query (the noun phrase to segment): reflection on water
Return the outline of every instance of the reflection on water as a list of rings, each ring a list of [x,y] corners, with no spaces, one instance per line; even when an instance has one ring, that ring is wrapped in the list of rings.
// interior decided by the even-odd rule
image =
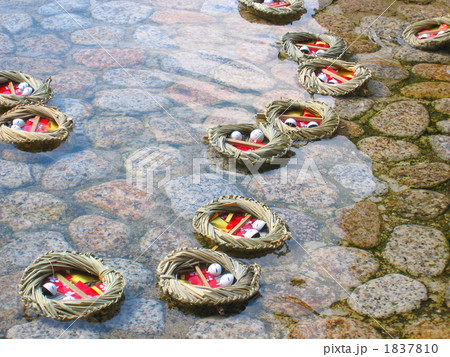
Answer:
[[[108,265],[123,272],[128,283],[120,314],[104,323],[77,321],[63,337],[193,337],[226,319],[234,334],[207,337],[286,337],[288,325],[306,315],[341,313],[340,307],[330,308],[332,304],[346,298],[349,290],[368,280],[379,268],[378,260],[368,251],[338,247],[340,239],[330,227],[336,211],[368,197],[387,193],[387,185],[373,176],[370,159],[361,153],[348,138],[339,136],[293,149],[292,157],[280,163],[280,169],[248,175],[248,169],[233,172],[234,163],[220,157],[205,146],[202,138],[210,126],[251,122],[255,113],[262,111],[268,102],[277,99],[319,100],[333,106],[334,98],[310,95],[297,83],[295,62],[277,60],[279,47],[275,44],[286,31],[327,32],[312,17],[315,9],[329,5],[331,1],[306,1],[307,13],[292,25],[274,26],[244,20],[237,10],[237,3],[213,0],[165,1],[65,1],[14,1],[1,1],[0,68],[27,72],[42,79],[52,75],[55,97],[50,103],[74,118],[76,128],[68,140],[52,152],[29,154],[2,143],[0,166],[9,173],[0,182],[0,256],[5,264],[0,268],[1,304],[0,331],[10,337],[41,336],[58,337],[70,324],[39,318],[30,310],[23,315],[15,287],[22,271],[34,258],[50,249],[62,248],[93,252],[107,259]],[[192,214],[202,205],[223,194],[242,194],[266,202],[284,218],[295,235],[283,252],[245,261],[259,263],[263,269],[261,294],[250,301],[246,309],[237,316],[203,320],[199,316],[172,309],[159,295],[154,275],[156,264],[173,248],[198,246],[191,225]],[[109,230],[105,238],[103,224],[119,228]],[[100,238],[111,240],[110,244],[96,244]]]

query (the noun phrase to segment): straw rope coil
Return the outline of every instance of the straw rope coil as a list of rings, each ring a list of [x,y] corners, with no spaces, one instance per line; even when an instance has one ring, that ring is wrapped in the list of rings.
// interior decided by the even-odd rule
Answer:
[[[345,53],[347,46],[345,40],[339,37],[328,35],[318,35],[306,32],[299,32],[297,33],[287,33],[282,36],[281,43],[284,52],[293,60],[297,62],[301,62],[305,60],[319,57],[334,58],[338,58]],[[300,51],[296,44],[302,43],[306,44],[317,41],[321,41],[325,42],[330,46],[325,53],[317,54],[306,54]]]
[[[258,280],[260,275],[261,269],[259,265],[253,264],[248,266],[236,260],[231,258],[224,253],[202,248],[193,248],[189,249],[185,248],[172,252],[160,262],[157,268],[158,284],[162,292],[183,303],[195,305],[222,305],[246,301],[259,291],[259,284]],[[178,273],[184,271],[189,270],[193,271],[195,266],[201,264],[210,264],[212,263],[218,263],[235,277],[235,282],[230,286],[214,288],[190,284],[179,281],[177,278]]]
[[[277,249],[283,246],[286,241],[291,238],[291,234],[288,230],[284,221],[268,207],[263,203],[251,198],[233,195],[218,197],[198,210],[193,219],[193,226],[198,235],[204,239],[205,244],[211,247],[217,245],[220,249],[228,251],[247,252],[255,252],[273,250]],[[216,213],[247,213],[256,218],[265,221],[268,231],[267,236],[256,238],[248,238],[236,236],[221,230],[210,223],[211,217]]]
[[[42,104],[48,102],[53,96],[53,90],[50,88],[51,78],[50,76],[44,83],[41,81],[27,74],[16,71],[0,71],[0,86],[6,85],[10,82],[16,83],[26,82],[33,88],[33,92],[29,96],[24,96],[13,94],[0,94],[0,111],[4,111],[21,104]]]
[[[37,259],[25,270],[19,284],[19,293],[23,301],[25,306],[33,309],[43,316],[52,318],[58,320],[70,320],[78,318],[84,318],[96,312],[104,309],[118,302],[122,296],[125,285],[125,281],[122,274],[103,265],[103,260],[91,254],[65,251],[50,251]],[[100,295],[79,300],[55,300],[47,298],[42,292],[41,287],[45,279],[49,276],[67,269],[74,270],[90,274],[99,278],[107,290]]]
[[[242,9],[251,13],[254,15],[267,20],[273,23],[278,24],[283,24],[287,23],[292,22],[299,19],[302,14],[306,13],[303,0],[282,0],[286,3],[290,4],[290,6],[284,7],[270,7],[264,4],[264,0],[239,0]]]
[[[356,90],[372,77],[370,70],[359,64],[338,60],[322,58],[305,61],[298,66],[297,76],[300,82],[309,93],[316,93],[324,95],[340,96],[348,94]],[[331,84],[320,81],[316,75],[316,72],[327,66],[336,69],[343,69],[347,71],[355,72],[355,77],[343,83],[335,84]]]
[[[277,130],[272,126],[268,126],[260,124],[251,123],[249,124],[242,124],[222,125],[209,129],[208,139],[212,147],[225,156],[231,157],[244,162],[247,161],[251,162],[253,165],[257,163],[264,164],[270,164],[274,158],[283,157],[288,153],[292,144],[292,139],[287,135]],[[256,129],[261,129],[265,137],[269,141],[265,146],[255,150],[243,151],[230,144],[226,140],[233,131],[240,131],[244,138],[249,136],[251,132]]]
[[[340,121],[338,116],[332,108],[325,104],[311,101],[305,102],[290,100],[279,100],[268,103],[266,107],[265,112],[266,119],[269,123],[273,123],[276,129],[289,135],[293,140],[304,141],[312,141],[330,137],[337,130]],[[309,128],[303,127],[291,127],[287,125],[281,120],[279,118],[280,115],[290,111],[302,111],[307,110],[312,113],[322,117],[321,125]]]
[[[63,142],[67,137],[73,126],[73,120],[65,114],[61,112],[55,107],[40,105],[33,105],[23,105],[12,108],[12,109],[0,116],[0,141],[18,144],[51,144]],[[22,130],[13,129],[7,126],[13,119],[17,118],[28,119],[36,116],[41,116],[39,117],[51,119],[59,126],[56,130],[41,132],[30,132]]]
[[[427,19],[420,21],[414,23],[410,25],[403,31],[402,36],[408,44],[409,44],[420,49],[430,50],[445,46],[445,45],[450,43],[450,29],[441,34],[431,38],[418,39],[416,35],[419,31],[424,30],[444,24],[450,25],[450,15],[446,15],[446,16]]]

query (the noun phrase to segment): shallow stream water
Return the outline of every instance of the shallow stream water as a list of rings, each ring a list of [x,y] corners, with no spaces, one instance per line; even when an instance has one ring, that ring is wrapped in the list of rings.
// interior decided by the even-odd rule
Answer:
[[[402,41],[401,32],[411,22],[450,13],[450,6],[444,1],[364,1],[342,0],[306,1],[307,13],[290,25],[276,26],[239,12],[237,1],[201,0],[167,1],[0,0],[0,69],[19,70],[43,80],[51,75],[54,97],[49,103],[74,118],[74,130],[66,142],[55,150],[42,153],[27,153],[0,143],[0,336],[6,338],[288,338],[443,338],[450,338],[448,315],[450,294],[448,263],[449,131],[450,54],[448,48],[432,53],[416,50]],[[224,316],[210,310],[179,309],[159,294],[154,270],[161,259],[177,247],[200,247],[190,221],[197,209],[223,194],[239,194],[263,201],[283,217],[294,235],[283,250],[260,257],[238,257],[246,263],[262,265],[261,290],[246,306],[226,311]],[[107,265],[122,272],[126,280],[125,299],[116,315],[106,321],[58,322],[38,316],[21,304],[16,288],[23,271],[35,258],[52,249],[90,252],[105,259]],[[233,170],[233,162],[215,153],[203,139],[209,128],[221,124],[252,122],[270,101],[279,99],[316,100],[333,106],[343,121],[333,138],[299,145],[279,169],[249,175],[248,170]],[[307,94],[296,78],[297,63],[280,59],[278,42],[285,32],[332,33],[345,38],[350,48],[345,59],[361,62],[372,70],[372,78],[364,90],[342,98]]]

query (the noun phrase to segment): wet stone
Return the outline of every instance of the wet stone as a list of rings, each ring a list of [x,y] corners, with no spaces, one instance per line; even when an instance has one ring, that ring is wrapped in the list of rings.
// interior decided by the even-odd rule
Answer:
[[[39,78],[44,79],[43,76],[46,75],[51,75],[62,70],[63,66],[63,61],[55,59],[47,58],[34,58],[22,56],[22,57],[15,56],[13,57],[2,56],[0,61],[2,68],[20,68],[20,71],[27,73],[39,74]]]
[[[358,142],[358,148],[370,157],[373,161],[401,161],[419,157],[421,153],[420,149],[414,144],[400,140],[394,140],[389,138],[373,136],[363,139]]]
[[[450,98],[443,98],[435,101],[433,103],[434,108],[438,111],[445,114],[450,114]]]
[[[386,108],[382,110],[369,121],[373,128],[387,135],[402,137],[418,137],[426,128],[429,122],[429,117],[427,109],[420,103],[413,101],[402,101],[389,104]]]
[[[237,9],[237,3],[232,2],[228,3],[228,2],[224,3],[223,1],[219,0],[206,0],[201,2],[203,3],[203,4],[201,8],[201,12],[210,15],[215,16],[219,16],[228,15],[231,13],[235,13]]]
[[[147,231],[147,232],[142,238],[139,243],[139,254],[147,257],[157,264],[170,253],[176,249],[185,248],[191,248],[198,247],[196,240],[187,235],[183,232],[173,227],[164,227],[153,227]]]
[[[192,144],[198,141],[194,132],[192,129],[184,125],[183,121],[182,121],[177,117],[165,113],[163,116],[160,116],[150,120],[150,127],[158,142],[162,143],[166,143],[176,145],[183,145]]]
[[[6,34],[0,33],[0,54],[5,54],[14,51],[15,47],[13,40]]]
[[[450,134],[450,120],[443,120],[438,122],[437,121],[436,125],[439,131],[445,134]]]
[[[385,248],[384,255],[392,264],[401,270],[415,276],[435,276],[439,275],[444,271],[450,255],[447,241],[443,233],[435,228],[417,225],[402,225],[395,228]]]
[[[72,250],[72,248],[67,242],[61,233],[54,231],[41,231],[39,232],[31,232],[33,233],[21,232],[15,233],[13,241],[0,248],[0,257],[2,260],[2,265],[0,268],[0,272],[3,273],[12,269],[20,269],[29,265],[37,258],[51,250]]]
[[[298,100],[302,100],[306,101],[311,99],[309,95],[305,89],[299,89],[298,90],[286,89],[281,90],[277,89],[262,93],[256,96],[252,104],[255,109],[259,112],[264,112],[266,105],[271,102],[277,100],[284,100],[294,98]],[[321,100],[323,102],[322,97]]]
[[[84,94],[87,89],[94,87],[96,83],[95,76],[93,73],[86,71],[76,71],[70,72],[68,71],[52,76],[52,87],[54,91],[62,95],[67,94]]]
[[[86,17],[71,13],[64,13],[55,15],[45,18],[41,21],[41,26],[46,30],[62,32],[65,31],[72,31],[79,30],[81,26],[81,28],[92,27],[92,21]]]
[[[409,22],[391,17],[380,16],[374,15],[363,17],[360,22],[359,27],[355,31],[355,32],[364,34],[370,26],[370,32],[375,33],[379,39],[393,42],[397,43],[397,38],[401,35],[405,27],[409,25]]]
[[[103,76],[104,81],[114,86],[121,87],[128,87],[132,86],[148,88],[164,88],[173,83],[173,76],[168,73],[157,70],[142,70],[128,69],[125,71],[122,69],[110,69]]]
[[[366,86],[368,91],[368,96],[371,98],[378,98],[387,97],[391,95],[391,92],[387,86],[383,83],[382,82],[372,79],[368,81]]]
[[[223,195],[242,195],[242,192],[234,185],[214,174],[204,174],[200,175],[186,176],[174,179],[168,182],[164,187],[166,193],[171,202],[172,207],[176,213],[187,219],[191,219],[192,215],[202,206],[208,203],[214,199]]]
[[[41,35],[32,37],[28,37],[18,42],[18,51],[16,52],[21,52],[31,57],[40,57],[38,56],[46,57],[52,54],[57,55],[61,55],[66,53],[70,50],[70,45],[65,41],[58,37],[52,34],[48,35]],[[54,82],[52,82],[52,87],[54,90]],[[56,77],[51,77],[54,79]]]
[[[149,6],[129,1],[110,1],[110,2],[96,6],[91,11],[92,15],[95,19],[115,24],[130,25],[140,22],[149,17],[153,12],[153,8]]]
[[[388,274],[380,278],[374,279],[356,288],[348,299],[348,303],[351,308],[360,314],[371,316],[377,318],[385,318],[397,314],[409,312],[420,307],[421,301],[427,300],[427,289],[422,283],[418,281],[400,274]]]
[[[129,228],[123,223],[100,216],[94,215],[85,215],[77,218],[70,223],[69,230],[74,243],[81,249],[86,249],[104,253],[111,254],[111,252],[123,252],[130,240],[131,232]]]
[[[318,318],[316,317],[303,320],[292,327],[288,338],[295,339],[378,339],[383,337],[373,327],[366,323],[355,319],[346,317],[332,316],[333,317]]]
[[[167,96],[177,102],[185,105],[193,109],[207,105],[213,106],[221,102],[239,102],[240,95],[236,92],[213,83],[204,82],[190,79],[191,80],[181,81],[173,85],[166,90]]]
[[[450,329],[448,321],[448,316],[446,319],[445,316],[441,318],[430,318],[424,317],[417,320],[413,322],[409,325],[405,327],[404,331],[403,338],[414,339],[450,339]]]
[[[212,75],[214,79],[225,85],[235,87],[241,89],[247,89],[257,91],[265,91],[270,89],[275,85],[275,81],[272,77],[267,75],[267,73],[256,66],[242,61],[235,61],[226,64],[220,65],[212,70]]]
[[[339,116],[342,119],[350,120],[362,114],[366,111],[371,108],[374,103],[374,101],[370,99],[364,98],[336,98],[334,110]]]
[[[338,4],[345,13],[353,14],[358,12],[371,13],[376,13],[377,15],[383,12],[386,8],[386,3],[382,0],[374,0],[367,3],[362,2],[357,0],[338,0]]]
[[[447,52],[437,50],[431,51],[423,51],[415,48],[411,46],[399,46],[393,49],[393,57],[402,61],[414,62],[418,62],[423,63],[423,62],[434,63],[446,63],[450,60],[450,56]]]
[[[13,34],[21,32],[33,26],[33,20],[31,16],[25,13],[4,13],[0,15],[0,25]]]
[[[125,146],[130,143],[137,140],[137,138],[145,132],[145,127],[141,120],[132,117],[122,116],[104,117],[106,116],[97,116],[85,123],[90,129],[85,131],[86,136],[92,141],[95,147],[109,149],[114,147]]]
[[[106,90],[95,93],[97,94],[93,102],[95,106],[108,111],[131,113],[141,113],[158,110],[162,107],[168,107],[169,101],[164,97],[150,93],[141,89],[134,89],[128,91],[120,89],[115,89],[113,90]]]
[[[338,193],[337,187],[321,176],[307,171],[297,170],[292,169],[287,171],[287,178],[283,178],[279,170],[274,170],[259,177],[253,178],[248,185],[250,193],[257,197],[264,197],[265,200],[274,202],[281,201],[285,203],[316,208],[323,208],[332,205],[336,200]],[[289,190],[286,189],[286,182],[289,182]]]
[[[313,250],[308,256],[302,266],[303,269],[307,268],[308,270],[316,272],[318,275],[329,279],[330,275],[334,281],[342,287],[349,288],[359,286],[378,270],[379,264],[374,255],[370,252],[361,249],[335,246],[336,247],[326,247]]]
[[[144,264],[136,262],[134,260],[119,258],[108,258],[104,259],[104,263],[107,267],[115,270],[125,276],[126,284],[124,293],[127,298],[141,296],[143,291],[147,291],[153,287],[154,277],[152,270],[148,269]]]
[[[148,338],[160,336],[164,333],[165,329],[164,307],[159,300],[143,298],[135,298],[133,299],[125,299],[123,304],[120,309],[120,313],[116,316],[104,323],[106,327],[110,328],[111,330],[106,337],[111,338]]]
[[[103,68],[132,66],[138,64],[142,64],[145,60],[145,54],[142,50],[136,49],[108,49],[108,54],[106,54],[104,49],[85,49],[74,54],[74,59],[77,63],[82,64],[88,67],[103,69]]]
[[[427,188],[435,186],[450,179],[450,166],[443,163],[420,163],[422,164],[397,166],[390,171],[390,176],[392,177],[401,183],[412,188]]]
[[[317,22],[324,27],[329,30],[330,33],[338,36],[342,36],[352,32],[355,26],[354,26],[353,22],[343,15],[337,14],[333,14],[325,12],[321,12],[315,15],[314,17]]]
[[[351,192],[356,198],[361,199],[368,197],[376,188],[376,183],[370,166],[362,163],[350,163],[348,164],[340,164],[336,165],[330,170],[329,174],[344,187],[350,190]]]
[[[439,157],[444,160],[449,161],[450,161],[450,136],[446,135],[434,135],[428,137],[430,143],[433,150],[437,155]]]
[[[151,16],[151,20],[155,22],[168,25],[177,24],[195,24],[210,23],[216,21],[213,17],[203,14],[191,11],[177,10],[172,9],[168,10],[157,11]]]
[[[90,180],[103,178],[109,175],[113,168],[109,162],[101,158],[91,151],[84,151],[67,155],[48,168],[45,172],[42,179],[42,186],[48,190],[61,190],[75,187]]]
[[[62,219],[65,214],[66,209],[66,205],[62,200],[55,196],[44,192],[33,192],[32,194],[24,191],[18,191],[10,195],[0,199],[0,221],[8,223],[12,230],[16,231],[47,226],[50,223],[54,223]]]
[[[98,332],[92,329],[92,327],[83,321],[80,323],[71,324],[54,321],[50,319],[40,319],[31,322],[18,325],[11,327],[6,333],[6,339],[56,339],[60,338],[69,339],[97,339],[101,337]]]
[[[85,45],[116,45],[122,43],[127,33],[122,29],[109,26],[97,26],[93,27],[76,31],[71,34],[71,40],[73,43]]]
[[[421,77],[429,79],[433,79],[445,81],[450,81],[450,65],[446,65],[430,64],[425,63],[416,65],[412,68],[413,73]]]
[[[450,203],[450,199],[444,194],[429,190],[414,189],[412,190],[405,190],[395,194],[386,200],[384,204],[387,208],[404,217],[409,218],[423,220],[430,220],[444,213]]]
[[[138,43],[146,46],[146,48],[155,49],[173,49],[178,47],[175,41],[173,40],[161,30],[158,26],[148,25],[138,26],[137,28],[133,36],[133,37]]]
[[[57,2],[55,1],[46,4],[42,6],[38,9],[38,13],[44,16],[48,16],[60,14],[67,12],[79,12],[89,8],[90,4],[90,0],[58,0]]]
[[[268,334],[262,321],[248,317],[240,316],[234,316],[230,317],[212,317],[198,320],[190,327],[186,337],[193,339],[261,339],[268,338]]]
[[[45,161],[46,158],[44,153],[30,153],[12,148],[10,149],[4,149],[2,153],[2,158],[8,161],[12,162],[16,162],[33,163]]]
[[[34,181],[29,165],[22,163],[3,160],[0,159],[0,191],[3,189],[12,189],[16,188],[33,183]]]
[[[390,85],[396,83],[409,77],[409,72],[405,69],[402,66],[397,60],[391,59],[385,59],[376,58],[360,63],[371,71],[373,77],[380,79],[384,81]]]
[[[15,272],[12,274],[4,275],[2,271],[0,278],[0,287],[2,299],[2,303],[0,306],[0,328],[3,330],[7,324],[6,328],[18,322],[16,320],[23,312],[23,305],[20,297],[17,291],[17,287],[19,283],[23,273],[22,271],[19,272]],[[4,270],[1,267],[0,270]]]
[[[236,54],[240,56],[244,60],[251,62],[255,64],[263,63],[273,58],[276,51],[271,43],[267,41],[263,41],[247,41],[239,46],[235,50]]]
[[[441,7],[434,5],[427,5],[405,4],[401,4],[397,9],[397,13],[403,16],[404,18],[412,23],[423,20],[443,16],[447,14],[447,10]]]
[[[423,82],[419,83],[415,83],[407,86],[401,89],[402,94],[409,97],[416,98],[424,98],[429,99],[440,98],[444,98],[448,97],[448,93],[450,92],[450,83],[444,82]]]
[[[364,129],[358,124],[357,123],[341,119],[339,123],[339,126],[334,135],[341,135],[350,138],[355,138],[359,137],[364,134]]]
[[[281,208],[273,207],[272,210],[280,216],[285,222],[288,226],[290,231],[292,234],[294,239],[302,242],[311,241],[315,241],[319,240],[320,234],[318,224],[313,218],[302,212],[293,209]]]
[[[380,214],[376,204],[371,202],[359,202],[352,206],[338,211],[337,214],[338,225],[342,229],[344,234],[341,238],[349,243],[361,248],[372,248],[377,246],[381,240],[380,233],[381,223]]]
[[[345,37],[344,38],[348,46],[348,51],[354,53],[372,53],[377,51],[381,48],[380,47],[379,45],[369,40],[359,38]]]
[[[91,204],[112,213],[124,219],[133,220],[150,217],[151,213],[151,208],[153,207],[152,196],[143,191],[137,189],[133,186],[128,184],[126,180],[116,180],[108,182],[82,190],[76,192],[74,195],[77,201]]]

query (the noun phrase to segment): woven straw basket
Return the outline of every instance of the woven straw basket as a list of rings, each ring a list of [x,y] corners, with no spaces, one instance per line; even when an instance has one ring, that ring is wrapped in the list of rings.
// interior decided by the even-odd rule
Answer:
[[[430,50],[439,48],[444,46],[450,43],[450,30],[448,30],[444,33],[431,38],[422,39],[418,39],[416,35],[419,31],[424,30],[444,24],[450,25],[450,15],[445,15],[447,16],[428,19],[423,20],[417,22],[410,25],[403,31],[402,36],[408,44],[421,49]]]
[[[193,226],[196,232],[201,239],[201,243],[209,247],[218,246],[220,250],[235,252],[243,252],[247,253],[264,252],[277,249],[283,246],[286,241],[291,238],[291,234],[288,230],[284,221],[268,207],[264,204],[254,199],[233,195],[218,197],[198,210],[193,219]],[[247,213],[256,218],[265,221],[269,232],[266,236],[258,238],[248,238],[237,236],[221,230],[210,223],[212,216],[216,213]]]
[[[244,124],[222,125],[209,129],[208,139],[212,147],[220,153],[227,156],[243,162],[249,162],[253,164],[271,164],[274,158],[286,156],[289,151],[292,144],[292,139],[287,135],[277,130],[271,126],[262,125],[262,124],[251,123],[249,124]],[[265,146],[255,150],[243,151],[228,143],[227,139],[233,131],[239,131],[243,134],[243,139],[248,138],[251,132],[256,129],[261,129],[265,137],[269,141]]]
[[[372,77],[370,70],[363,66],[355,63],[332,59],[321,58],[306,61],[300,64],[298,68],[297,76],[300,82],[309,93],[316,93],[324,95],[340,96],[348,94],[356,90]],[[325,67],[328,66],[334,69],[343,69],[349,71],[355,72],[355,77],[344,83],[334,84],[325,83],[319,80],[315,72]]]
[[[31,151],[45,151],[53,149],[64,141],[68,136],[73,127],[73,120],[56,108],[42,105],[21,105],[12,109],[0,116],[0,141],[17,144],[20,149]],[[52,119],[58,126],[56,130],[41,132],[31,132],[13,129],[7,126],[14,118],[21,118],[25,120],[33,117],[38,116],[42,118]]]
[[[25,306],[33,309],[43,316],[52,318],[58,320],[69,320],[87,317],[92,314],[105,309],[118,302],[122,297],[125,285],[125,280],[121,274],[103,265],[103,260],[91,254],[65,251],[50,251],[37,259],[25,270],[19,284],[19,293],[23,301]],[[42,292],[41,287],[45,279],[49,276],[67,269],[74,270],[86,273],[98,277],[107,290],[100,295],[79,300],[55,300],[47,298]]]
[[[287,33],[282,36],[281,42],[284,52],[293,60],[297,62],[301,62],[305,60],[319,57],[334,58],[338,58],[345,53],[347,47],[346,42],[342,38],[330,35],[317,35],[312,33],[302,32],[297,33]],[[322,41],[327,43],[330,47],[325,52],[318,55],[305,54],[298,49],[297,44],[306,44],[316,41]]]
[[[48,102],[53,96],[53,91],[50,87],[51,77],[46,80],[45,83],[27,74],[15,71],[0,71],[0,86],[6,85],[10,82],[17,84],[23,82],[27,82],[33,89],[33,93],[28,96],[24,96],[12,94],[0,94],[0,111],[4,111],[21,104],[40,104]]]
[[[325,104],[317,102],[303,102],[291,100],[277,100],[267,104],[264,115],[266,121],[273,124],[276,129],[289,135],[293,140],[304,141],[311,141],[331,137],[333,133],[337,130],[340,121],[338,116],[332,108]],[[320,116],[322,119],[321,125],[309,128],[303,127],[291,127],[285,124],[278,117],[286,112],[293,111],[303,111],[307,110],[312,113]]]
[[[300,19],[302,14],[306,13],[303,0],[282,0],[291,5],[287,7],[270,7],[264,4],[264,0],[239,0],[242,10],[247,11],[254,15],[269,21],[275,24],[286,24]]]
[[[221,252],[217,252],[209,249],[195,248],[190,249],[183,249],[177,250],[171,253],[160,262],[157,268],[158,284],[163,293],[184,304],[197,305],[214,305],[216,306],[229,304],[243,302],[249,299],[259,291],[259,284],[258,280],[261,269],[259,265],[255,264],[247,266]],[[181,271],[192,270],[199,264],[210,264],[212,263],[218,263],[227,271],[234,275],[236,281],[230,286],[214,288],[184,283],[178,280],[177,276]]]

